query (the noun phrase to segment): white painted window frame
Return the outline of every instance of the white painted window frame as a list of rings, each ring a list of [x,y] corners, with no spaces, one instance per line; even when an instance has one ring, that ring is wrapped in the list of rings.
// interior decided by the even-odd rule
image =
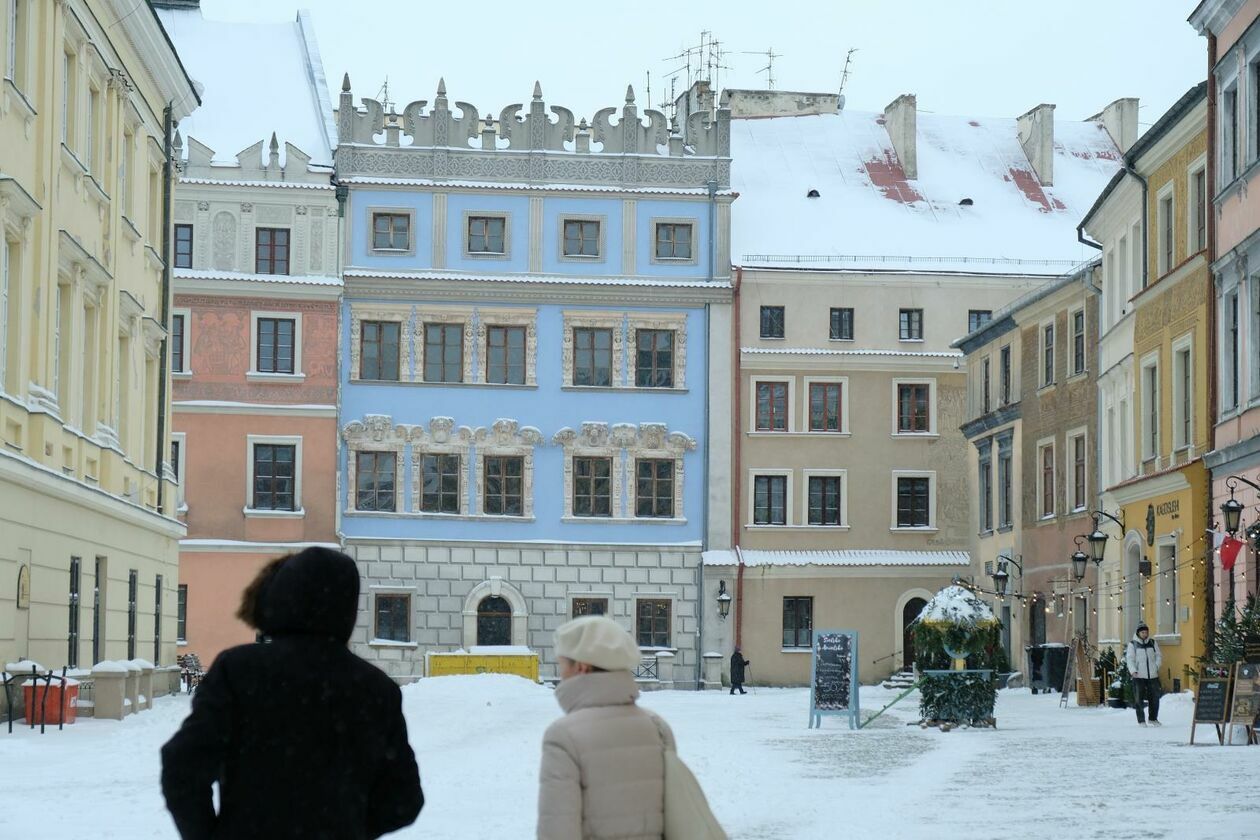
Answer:
[[[846,532],[850,530],[851,524],[849,517],[849,485],[847,469],[803,469],[802,474],[802,496],[803,502],[801,506],[800,521],[800,526],[827,532]],[[836,525],[810,524],[808,519],[809,513],[809,487],[810,479],[816,477],[820,478],[835,477],[841,479],[840,524]]]
[[[1143,461],[1157,459],[1161,453],[1162,436],[1160,426],[1161,376],[1159,351],[1157,350],[1142,357],[1139,364],[1139,384],[1141,399],[1141,452]],[[1153,371],[1154,389],[1151,388],[1151,375],[1147,371]],[[1152,441],[1152,430],[1155,437]]]
[[[937,506],[937,472],[932,470],[894,469],[891,473],[891,486],[890,490],[891,504],[891,518],[890,531],[896,533],[935,533],[938,529]],[[927,526],[898,526],[897,519],[898,478],[929,478],[929,517]]]
[[[1054,436],[1050,436],[1038,440],[1036,444],[1035,479],[1037,510],[1037,522],[1053,521],[1058,514],[1057,491],[1059,484],[1059,475],[1057,455],[1054,451],[1056,443]],[[1051,451],[1052,480],[1051,489],[1051,510],[1047,513],[1046,506],[1044,478],[1045,451],[1048,447]]]
[[[776,375],[752,376],[749,380],[749,418],[748,433],[752,435],[781,435],[793,433],[797,428],[796,397],[796,375]],[[757,430],[757,385],[762,382],[769,383],[787,382],[787,414],[785,430]]]
[[[185,369],[177,371],[171,368],[171,378],[177,380],[191,379],[193,372],[190,366],[190,359],[192,316],[191,309],[186,307],[176,307],[171,309],[172,323],[174,317],[179,316],[183,318],[183,331],[181,345],[181,355]],[[257,350],[255,339],[252,353],[256,354]],[[295,345],[297,331],[295,326]],[[297,369],[296,358],[295,359],[295,370]],[[255,360],[251,359],[251,366]]]
[[[1173,423],[1172,435],[1174,452],[1193,448],[1196,435],[1194,409],[1195,362],[1193,344],[1193,332],[1188,332],[1173,340],[1171,347],[1171,364]],[[1184,408],[1186,397],[1183,385],[1185,378],[1180,361],[1184,353],[1190,386],[1190,409],[1188,419]],[[1184,440],[1181,431],[1189,420],[1189,431]]]
[[[1188,254],[1197,253],[1196,238],[1198,217],[1196,212],[1197,202],[1197,196],[1195,192],[1195,178],[1201,171],[1204,175],[1204,189],[1206,193],[1204,204],[1205,213],[1212,213],[1212,203],[1211,186],[1206,179],[1206,152],[1197,158],[1186,169],[1187,187],[1186,240]]]
[[[1156,261],[1157,269],[1156,278],[1161,277],[1171,271],[1176,264],[1176,250],[1175,235],[1177,229],[1175,223],[1176,200],[1174,187],[1176,182],[1171,180],[1156,193],[1156,240],[1157,246]],[[1167,228],[1173,237],[1171,258],[1166,257],[1168,245],[1164,235]],[[1171,216],[1171,227],[1167,220],[1167,216]],[[1165,201],[1169,203],[1165,211]]]
[[[418,628],[417,624],[418,598],[420,594],[418,587],[398,585],[368,585],[367,633],[367,645],[378,648],[416,648],[418,644],[416,637]],[[405,595],[409,597],[408,606],[408,641],[400,641],[380,639],[376,634],[376,598],[381,595]]]
[[[1067,506],[1067,514],[1079,513],[1089,509],[1090,485],[1089,479],[1091,464],[1087,427],[1081,426],[1067,431],[1065,453],[1065,502]],[[1085,478],[1082,498],[1076,498],[1075,449],[1077,440],[1083,440],[1085,459],[1084,468]]]
[[[938,396],[937,379],[933,377],[899,377],[891,379],[891,400],[892,404],[891,419],[891,436],[896,439],[914,439],[935,438],[939,437],[938,420]],[[929,385],[929,402],[928,406],[929,416],[928,432],[903,432],[898,429],[899,396],[898,391],[900,385],[923,385]]]
[[[187,452],[187,434],[183,432],[170,432],[170,442],[179,444],[179,455],[175,467],[177,477],[176,486],[177,508],[178,512],[186,512],[188,509],[185,496]],[[252,451],[251,453],[251,465],[252,463]]]
[[[276,383],[299,383],[305,380],[302,362],[302,336],[303,330],[302,311],[293,311],[252,310],[250,314],[250,368],[246,375],[248,381]],[[264,372],[258,370],[258,341],[259,319],[294,319],[294,370],[292,374]]]
[[[745,527],[756,529],[779,529],[796,525],[798,517],[794,516],[794,470],[790,468],[761,467],[748,469],[748,502],[746,522]],[[767,477],[785,477],[784,523],[755,523],[756,494],[756,480],[758,476]]]
[[[809,434],[836,437],[847,437],[851,434],[849,409],[850,403],[850,397],[849,376],[805,376],[803,380],[803,416],[802,431]],[[841,385],[840,402],[840,429],[836,431],[811,430],[810,425],[810,392],[813,384],[837,384]],[[789,387],[789,402],[793,397],[791,387]],[[789,410],[789,421],[792,414]]]
[[[246,460],[245,505],[243,512],[247,518],[272,518],[285,519],[304,518],[305,512],[302,497],[303,442],[302,436],[264,435],[247,435]],[[254,447],[259,444],[266,445],[295,445],[294,466],[294,511],[286,511],[252,508],[254,483]]]

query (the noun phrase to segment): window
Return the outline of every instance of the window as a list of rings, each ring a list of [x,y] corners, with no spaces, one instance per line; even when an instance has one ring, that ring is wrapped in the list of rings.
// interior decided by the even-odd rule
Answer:
[[[1073,376],[1085,372],[1086,365],[1085,316],[1084,310],[1079,310],[1072,313],[1071,317],[1072,325],[1072,340],[1073,344],[1072,357]]]
[[[174,268],[192,268],[193,240],[193,224],[175,224],[174,229]]]
[[[656,223],[655,255],[657,259],[680,260],[691,260],[693,252],[692,241],[693,226],[689,223]]]
[[[463,324],[424,323],[424,382],[463,382]]]
[[[163,579],[161,575],[155,575],[154,604],[154,642],[153,661],[156,665],[161,659],[161,629],[163,594]]]
[[[594,328],[578,327],[573,329],[574,343],[574,386],[610,387],[612,383],[612,330],[605,328]]]
[[[648,329],[636,329],[634,333],[636,337],[636,387],[668,388],[673,386],[674,352],[674,332],[670,330]]]
[[[1055,329],[1053,324],[1045,324],[1042,330],[1042,351],[1043,355],[1042,376],[1042,386],[1045,387],[1054,384],[1055,351],[1054,353]]]
[[[1012,456],[1010,448],[999,445],[998,464],[998,528],[1010,528],[1012,524]]]
[[[119,205],[124,216],[132,215],[130,180],[130,160],[133,153],[133,135],[129,130],[124,133],[119,155],[119,168],[118,183]]]
[[[1011,349],[1010,345],[1004,345],[1000,351],[1000,396],[1002,405],[1006,405],[1011,402],[1012,394],[1012,378]]]
[[[1040,496],[1040,512],[1042,518],[1053,517],[1055,513],[1055,465],[1054,444],[1048,444],[1041,447],[1040,452],[1040,467],[1041,473]]]
[[[608,615],[608,598],[600,597],[574,597],[572,600],[571,619],[589,615]]]
[[[993,527],[993,479],[991,462],[987,459],[981,459],[979,463],[979,490],[980,516],[979,527],[982,534],[992,531]]]
[[[1154,458],[1160,454],[1159,443],[1159,429],[1160,409],[1158,364],[1154,362],[1143,366],[1142,373],[1142,400],[1144,421],[1143,452],[1144,459]]]
[[[991,409],[991,359],[985,358],[982,363],[981,390],[981,414],[987,414]]]
[[[257,321],[256,370],[261,373],[294,374],[295,369],[296,318],[285,318],[258,317]]]
[[[1158,207],[1160,231],[1159,254],[1159,270],[1161,275],[1170,271],[1175,264],[1173,196],[1170,194],[1160,198]]]
[[[505,384],[524,385],[526,381],[526,328],[522,326],[489,326],[487,330],[487,382],[495,384]]]
[[[899,338],[903,341],[921,341],[923,337],[923,309],[900,309],[899,314]]]
[[[127,658],[133,660],[136,656],[136,645],[138,610],[138,571],[131,568],[128,575],[127,639]]]
[[[1238,92],[1236,87],[1224,92],[1221,98],[1221,134],[1219,145],[1221,152],[1221,183],[1228,186],[1239,174],[1238,133]]]
[[[6,238],[2,229],[0,229],[0,245],[3,249],[0,253],[0,328],[4,328],[0,340],[0,391],[16,392],[13,372],[8,365],[11,349],[16,351],[17,339],[20,319],[16,287],[20,278],[18,242]],[[18,358],[15,352],[12,358]]]
[[[26,73],[28,41],[27,24],[27,0],[12,0],[7,3],[8,8],[7,27],[8,39],[5,76],[12,80],[19,90],[26,88]]]
[[[1206,231],[1207,209],[1207,196],[1206,173],[1205,169],[1200,169],[1192,175],[1192,199],[1193,203],[1192,234],[1195,252],[1205,250],[1207,243]],[[1256,82],[1260,86],[1260,79]]]
[[[360,337],[360,378],[366,380],[399,381],[400,341],[401,323],[392,321],[362,321],[361,326]]]
[[[103,640],[104,614],[103,603],[107,588],[106,557],[96,556],[94,565],[93,606],[93,630],[92,657],[93,663],[102,661],[104,649]]]
[[[896,528],[922,528],[931,527],[930,489],[930,478],[925,476],[897,476],[896,481]]]
[[[379,640],[407,643],[411,641],[410,634],[411,594],[402,593],[376,593],[375,598],[374,623],[374,639]]]
[[[252,509],[259,510],[296,511],[296,444],[266,444],[258,443],[253,446],[253,478]]]
[[[600,257],[600,222],[593,220],[580,220],[568,219],[563,222],[563,249],[562,254],[567,257]]]
[[[924,382],[914,384],[897,384],[897,430],[898,434],[921,433],[928,433],[930,429],[929,407],[930,387]]]
[[[187,642],[187,607],[188,585],[184,584],[180,584],[177,588],[177,642]]]
[[[84,163],[88,171],[98,176],[101,174],[96,171],[96,160],[97,126],[100,108],[100,91],[93,87],[89,87],[88,106],[86,125],[86,136],[84,150]]]
[[[1193,370],[1191,360],[1191,350],[1188,345],[1174,350],[1174,426],[1175,448],[1183,448],[1191,446],[1194,440],[1192,431],[1193,411]]]
[[[992,310],[969,310],[968,315],[968,332],[974,332],[990,322],[992,318]]]
[[[811,476],[808,480],[808,524],[819,526],[842,526],[842,492],[843,478],[839,476]]]
[[[456,454],[445,454],[425,453],[420,457],[421,467],[421,487],[420,510],[429,513],[460,513],[460,481],[461,457]]]
[[[756,413],[755,430],[760,431],[786,431],[788,411],[788,382],[756,382]]]
[[[1224,353],[1225,359],[1223,405],[1228,408],[1238,407],[1239,401],[1240,362],[1239,355],[1239,304],[1238,291],[1227,294],[1224,304],[1225,311],[1224,340]]]
[[[394,452],[357,451],[353,453],[356,460],[355,510],[362,511],[391,512],[396,511],[396,467],[397,457]]]
[[[760,306],[760,337],[764,339],[781,339],[785,337],[785,308],[781,306]]]
[[[185,492],[183,479],[185,450],[184,443],[186,439],[186,433],[171,433],[170,458],[169,462],[176,487],[176,499],[178,508],[186,510]]]
[[[80,615],[81,569],[81,558],[74,556],[70,557],[68,603],[69,607],[68,626],[68,653],[66,665],[70,668],[77,668],[79,663]]]
[[[809,431],[814,432],[842,432],[841,418],[842,398],[842,383],[816,383],[809,383]]]
[[[854,340],[854,310],[850,308],[832,308],[830,310],[829,339],[834,340],[850,341]]]
[[[611,504],[612,488],[611,484],[612,460],[606,457],[573,457],[573,515],[585,517],[608,517],[612,515]]]
[[[803,648],[808,649],[812,647],[812,615],[813,597],[783,597],[783,628],[782,647],[787,648]]]
[[[1162,544],[1157,547],[1158,565],[1156,570],[1158,587],[1157,596],[1159,600],[1157,607],[1157,631],[1161,634],[1175,634],[1177,630],[1178,590],[1178,579],[1176,548],[1175,544]]]
[[[171,321],[171,373],[180,373],[185,371],[184,345],[185,329],[185,314],[172,314]]]
[[[62,130],[61,139],[63,144],[73,150],[75,143],[75,117],[77,106],[77,61],[67,52],[63,57],[62,123]]]
[[[787,477],[782,475],[759,475],[754,478],[754,514],[753,521],[755,525],[786,525],[786,513]]]
[[[486,514],[494,515],[517,516],[523,515],[523,458],[518,456],[485,456],[483,460],[484,478],[484,490],[483,509]]]
[[[506,218],[501,216],[469,216],[468,221],[468,242],[467,249],[470,254],[487,254],[502,255],[506,253],[505,238]]]
[[[409,251],[411,247],[410,233],[411,223],[411,213],[397,213],[377,212],[372,214],[372,249],[379,251]]]
[[[289,230],[281,228],[256,228],[255,274],[276,274],[285,275],[289,273]]]
[[[674,486],[676,463],[671,459],[644,459],[636,459],[635,515],[639,517],[658,518],[671,518],[675,515],[674,506]]]
[[[1086,472],[1087,460],[1086,437],[1083,433],[1070,438],[1070,450],[1072,454],[1072,495],[1071,506],[1073,512],[1084,510],[1088,505],[1087,499]]]
[[[670,648],[672,600],[668,599],[637,599],[637,644],[642,647]]]

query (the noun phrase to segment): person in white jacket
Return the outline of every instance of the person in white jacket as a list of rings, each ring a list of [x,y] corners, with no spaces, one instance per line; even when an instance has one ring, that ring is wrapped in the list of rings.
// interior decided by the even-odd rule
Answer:
[[[1134,692],[1134,703],[1139,726],[1147,726],[1143,708],[1144,700],[1148,702],[1150,711],[1149,719],[1151,725],[1160,726],[1158,715],[1160,694],[1159,669],[1163,660],[1158,642],[1149,637],[1149,627],[1144,623],[1140,623],[1136,629],[1134,637],[1126,645],[1125,660],[1132,679]]]

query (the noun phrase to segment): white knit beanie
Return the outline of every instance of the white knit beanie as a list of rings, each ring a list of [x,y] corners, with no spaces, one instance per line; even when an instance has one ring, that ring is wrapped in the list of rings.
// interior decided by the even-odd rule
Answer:
[[[638,646],[628,633],[612,620],[604,616],[584,616],[565,623],[556,630],[556,654],[578,662],[583,662],[606,671],[632,671],[640,662],[641,654]]]

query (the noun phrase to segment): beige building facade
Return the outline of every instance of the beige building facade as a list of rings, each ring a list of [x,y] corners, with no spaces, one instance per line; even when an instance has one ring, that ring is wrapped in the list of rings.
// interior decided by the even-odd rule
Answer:
[[[151,9],[117,0],[17,1],[0,23],[3,76],[0,110],[0,407],[0,662],[31,659],[48,668],[85,668],[100,660],[145,658],[166,666],[174,662],[178,541],[184,529],[175,517],[175,485],[168,461],[170,425],[167,368],[169,170],[166,154],[175,124],[199,104],[192,85]]]

